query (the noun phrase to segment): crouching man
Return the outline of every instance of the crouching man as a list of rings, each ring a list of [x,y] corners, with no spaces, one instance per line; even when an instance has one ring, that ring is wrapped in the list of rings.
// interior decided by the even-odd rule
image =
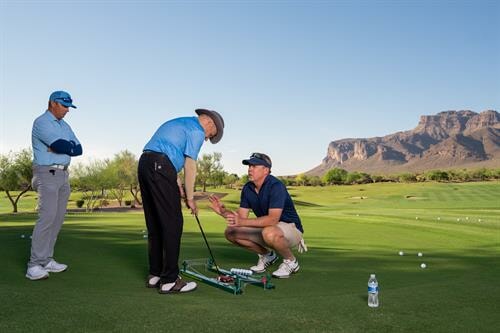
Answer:
[[[267,155],[260,153],[253,153],[250,158],[242,161],[243,165],[248,165],[249,182],[242,188],[240,206],[236,213],[225,208],[224,204],[215,195],[209,198],[213,210],[226,219],[227,225],[224,236],[231,242],[258,254],[259,259],[256,265],[249,268],[256,273],[261,273],[278,260],[278,253],[283,259],[282,264],[271,274],[276,278],[287,278],[298,271],[300,267],[298,262],[291,249],[298,246],[298,252],[307,251],[303,238],[303,228],[291,198],[284,184],[276,178],[270,174],[272,165],[271,159]],[[249,218],[250,209],[255,213],[256,218]]]

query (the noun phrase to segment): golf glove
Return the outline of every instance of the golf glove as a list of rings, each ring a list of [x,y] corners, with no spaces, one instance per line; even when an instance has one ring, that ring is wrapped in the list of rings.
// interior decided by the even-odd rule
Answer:
[[[298,245],[298,252],[300,253],[307,252],[308,250],[308,249],[303,238],[302,238]]]

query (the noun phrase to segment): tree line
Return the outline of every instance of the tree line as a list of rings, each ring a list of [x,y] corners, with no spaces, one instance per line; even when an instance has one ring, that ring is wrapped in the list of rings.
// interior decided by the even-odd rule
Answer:
[[[109,159],[94,160],[87,164],[77,163],[71,167],[70,182],[72,189],[82,193],[82,198],[76,202],[78,207],[85,207],[86,211],[91,211],[98,207],[108,206],[110,200],[116,200],[119,206],[129,206],[142,205],[137,174],[138,158],[132,153],[126,150],[120,152]],[[456,170],[435,170],[419,173],[404,173],[393,175],[372,175],[360,172],[349,172],[340,168],[332,168],[321,177],[302,174],[295,176],[278,177],[286,186],[316,186],[361,184],[383,182],[423,182],[427,181],[450,182],[461,182],[495,180],[500,180],[500,169],[488,169],[484,168],[475,170],[464,169]],[[11,204],[13,212],[18,212],[18,203],[25,193],[31,190],[32,168],[32,153],[30,149],[24,149],[18,152],[13,152],[4,155],[0,153],[0,191],[4,191]],[[206,192],[206,186],[234,188],[243,186],[248,180],[248,175],[239,176],[235,174],[224,171],[222,163],[222,154],[218,152],[210,154],[204,154],[197,160],[197,174],[196,183],[197,189]],[[130,196],[133,200],[124,200]],[[180,176],[183,179],[182,172]]]
[[[489,169],[485,168],[477,169],[434,170],[423,172],[407,172],[399,174],[389,175],[373,175],[361,172],[349,172],[340,168],[332,168],[321,177],[302,174],[292,177],[279,177],[287,186],[313,186],[336,185],[345,185],[362,184],[384,182],[398,182],[403,183],[432,181],[443,182],[470,182],[475,181],[500,180],[500,169]]]
[[[120,152],[109,159],[97,159],[85,164],[77,163],[71,166],[70,183],[72,189],[82,193],[82,199],[76,201],[77,207],[85,207],[86,211],[92,211],[99,207],[107,206],[110,200],[116,200],[119,206],[127,205],[131,206],[142,205],[139,184],[137,176],[138,158],[132,153],[126,150]],[[32,167],[32,150],[24,149],[19,152],[13,152],[0,156],[0,191],[4,191],[12,206],[13,212],[18,212],[18,203],[24,194],[32,189],[31,180],[33,176]],[[238,186],[242,181],[247,182],[248,178],[229,173],[223,170],[221,153],[216,152],[212,154],[204,154],[197,160],[197,177],[196,186],[205,193],[207,186],[216,187],[224,186],[231,187]],[[133,200],[124,200],[128,195]],[[180,177],[184,178],[181,172]]]

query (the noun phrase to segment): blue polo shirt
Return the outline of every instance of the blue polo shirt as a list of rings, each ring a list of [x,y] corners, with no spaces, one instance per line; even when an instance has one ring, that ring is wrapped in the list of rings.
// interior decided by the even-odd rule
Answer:
[[[147,150],[165,154],[170,160],[178,173],[184,167],[185,155],[196,161],[205,137],[205,133],[203,128],[199,122],[198,117],[182,117],[168,121],[161,125],[144,148],[145,152]]]
[[[294,206],[294,204],[284,184],[272,175],[268,175],[264,181],[264,182],[258,194],[256,191],[254,182],[250,182],[246,183],[242,190],[241,197],[240,207],[243,208],[251,209],[257,217],[268,215],[269,208],[278,208],[283,209],[280,219],[280,221],[288,223],[294,223],[297,229],[303,233],[304,231],[299,217]]]
[[[33,164],[38,165],[45,166],[57,164],[62,165],[69,165],[71,160],[71,156],[64,154],[59,154],[47,151],[50,145],[59,139],[63,139],[69,141],[74,141],[76,145],[80,144],[79,140],[76,137],[71,128],[63,119],[59,120],[48,110],[37,118],[35,120],[33,124],[32,131]]]

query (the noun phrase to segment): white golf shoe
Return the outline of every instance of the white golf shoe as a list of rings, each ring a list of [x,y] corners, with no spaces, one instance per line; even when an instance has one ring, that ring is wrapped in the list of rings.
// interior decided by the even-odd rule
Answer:
[[[251,270],[256,273],[263,273],[266,269],[268,267],[278,260],[278,257],[274,251],[271,251],[270,253],[263,255],[258,254],[259,259],[257,265],[250,267],[250,271]]]
[[[26,277],[27,278],[31,280],[38,280],[45,279],[49,277],[49,273],[40,265],[36,265],[36,266],[29,267],[27,270]]]
[[[299,271],[300,267],[297,260],[291,261],[293,260],[284,259],[282,264],[279,266],[278,270],[274,271],[272,274],[273,277],[280,278],[286,278],[290,277],[290,275]]]
[[[158,288],[160,285],[160,277],[158,276],[153,275],[149,275],[147,279],[146,286],[149,288]]]
[[[68,267],[67,265],[56,262],[54,259],[50,259],[52,260],[42,268],[47,272],[51,272],[56,273],[65,271]]]
[[[160,294],[164,294],[181,293],[189,292],[194,290],[197,288],[197,284],[194,282],[186,282],[181,279],[181,277],[178,277],[177,280],[171,283],[160,284],[159,291]]]

